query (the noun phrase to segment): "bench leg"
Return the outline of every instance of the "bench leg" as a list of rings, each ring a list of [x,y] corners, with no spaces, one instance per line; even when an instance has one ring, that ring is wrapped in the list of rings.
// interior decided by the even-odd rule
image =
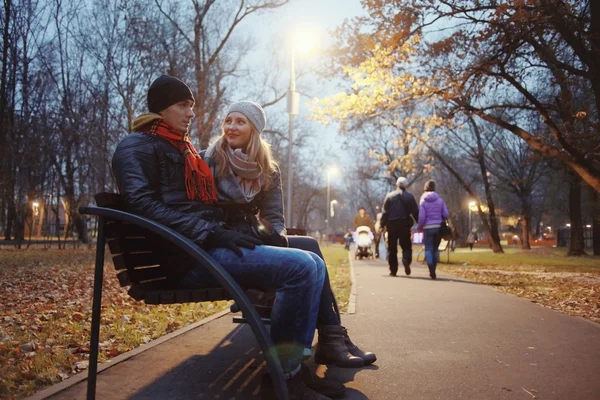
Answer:
[[[88,373],[87,400],[91,400],[95,399],[99,340],[100,319],[101,311],[101,303],[103,280],[103,273],[105,249],[104,222],[104,217],[99,217],[95,266],[92,315],[91,328],[90,356],[89,360]]]

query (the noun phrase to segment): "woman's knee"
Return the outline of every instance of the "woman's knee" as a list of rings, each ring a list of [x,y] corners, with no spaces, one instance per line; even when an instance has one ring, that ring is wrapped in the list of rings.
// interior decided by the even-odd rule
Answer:
[[[288,241],[290,248],[294,248],[312,252],[322,259],[324,258],[320,249],[319,243],[315,238],[308,236],[288,236]]]

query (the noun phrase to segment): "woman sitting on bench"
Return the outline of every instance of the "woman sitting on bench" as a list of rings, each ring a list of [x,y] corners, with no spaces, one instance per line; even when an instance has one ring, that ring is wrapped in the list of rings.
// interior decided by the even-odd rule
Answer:
[[[312,257],[323,258],[317,241],[311,237],[285,237],[286,233],[283,214],[283,200],[279,168],[271,155],[270,146],[260,135],[266,126],[266,115],[261,106],[253,102],[243,101],[231,104],[222,125],[222,134],[202,155],[212,171],[217,187],[218,205],[224,209],[227,224],[244,233],[252,234],[262,240],[266,245],[297,247],[307,250]],[[351,342],[346,330],[341,324],[338,307],[326,273],[317,322],[318,340],[315,356],[315,362],[321,364],[334,364],[340,367],[356,368],[373,363],[377,359],[374,353],[364,352]],[[309,351],[312,343],[308,340],[305,345]]]

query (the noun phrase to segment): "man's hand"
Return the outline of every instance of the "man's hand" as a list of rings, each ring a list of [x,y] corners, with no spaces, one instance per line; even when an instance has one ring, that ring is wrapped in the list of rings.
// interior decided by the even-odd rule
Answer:
[[[220,226],[210,233],[205,243],[206,246],[212,248],[227,248],[231,250],[241,258],[243,254],[240,248],[254,249],[258,245],[263,245],[262,241],[252,236],[241,233],[234,230],[224,228]]]

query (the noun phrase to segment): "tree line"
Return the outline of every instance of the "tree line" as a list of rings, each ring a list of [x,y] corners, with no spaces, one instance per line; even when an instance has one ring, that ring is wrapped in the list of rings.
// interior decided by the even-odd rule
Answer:
[[[501,200],[503,210],[517,210],[522,228],[523,248],[530,248],[530,232],[537,230],[543,214],[560,215],[566,202],[571,234],[569,254],[578,255],[584,252],[582,212],[593,221],[594,253],[600,255],[600,135],[598,127],[598,112],[600,101],[600,32],[597,24],[591,22],[599,18],[598,2],[571,0],[466,0],[462,1],[396,0],[363,2],[366,14],[347,21],[336,31],[337,45],[326,68],[327,73],[344,79],[348,84],[344,92],[313,102],[314,118],[325,123],[338,122],[354,143],[375,143],[370,152],[378,160],[382,179],[392,181],[400,174],[418,182],[429,166],[437,167],[433,174],[450,176],[477,205],[477,214],[495,252],[501,252],[497,202]],[[432,159],[430,164],[422,162],[427,155]]]
[[[257,14],[264,16],[287,4],[289,0],[184,0],[175,2],[163,0],[3,0],[0,24],[3,33],[0,78],[0,227],[6,240],[23,240],[34,213],[56,225],[56,236],[74,236],[84,242],[88,240],[87,221],[77,213],[77,207],[93,203],[94,193],[115,190],[110,167],[111,155],[117,143],[129,130],[135,117],[146,109],[146,92],[151,81],[161,74],[175,75],[189,84],[196,98],[195,124],[190,135],[198,148],[206,148],[210,137],[219,133],[222,114],[230,101],[253,100],[268,108],[285,98],[286,85],[281,74],[271,71],[287,71],[280,65],[275,65],[268,74],[249,70],[245,62],[254,45],[251,35],[240,31],[244,21]],[[301,172],[305,164],[300,156],[294,161],[298,172],[294,180],[299,212],[293,216],[296,221],[308,223],[302,213],[309,214],[316,208],[314,197],[322,188],[307,184],[310,174]],[[275,154],[285,154],[288,145],[285,113],[269,113],[269,128],[264,134],[272,144]],[[308,137],[307,130],[299,123],[294,146],[305,147]],[[59,225],[59,208],[64,208],[65,228]],[[273,55],[273,65],[282,61]],[[281,167],[285,179],[288,169]]]

